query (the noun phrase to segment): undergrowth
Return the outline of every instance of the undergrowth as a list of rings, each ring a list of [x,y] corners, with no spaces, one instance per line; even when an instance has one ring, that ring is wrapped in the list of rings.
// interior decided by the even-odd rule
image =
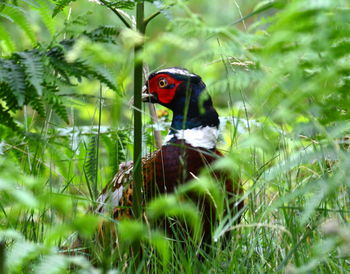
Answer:
[[[349,108],[349,4],[346,0],[322,1],[236,1],[234,6],[226,9],[227,1],[152,1],[146,1],[146,13],[154,16],[145,37],[134,30],[133,10],[137,1],[101,1],[103,5],[81,1],[2,1],[0,8],[0,273],[115,273],[119,272],[220,273],[347,273],[350,267],[349,192]],[[132,84],[133,48],[144,42],[144,51],[135,57],[141,58],[153,69],[166,66],[183,66],[202,76],[221,116],[221,134],[219,147],[226,155],[211,168],[224,170],[244,186],[244,194],[239,198],[245,202],[241,223],[234,223],[236,216],[224,217],[223,210],[228,201],[206,171],[196,180],[178,189],[176,193],[153,200],[144,210],[149,222],[134,220],[113,222],[110,231],[118,235],[119,249],[112,243],[101,247],[93,241],[97,228],[108,216],[94,214],[88,210],[95,206],[98,192],[110,181],[122,162],[130,160],[133,153],[133,129],[129,90]],[[220,207],[211,248],[206,249],[198,244],[201,227],[200,214],[192,204],[182,203],[180,198],[194,183],[199,191],[208,192]],[[147,109],[143,107],[143,156],[155,150],[154,129],[159,129],[164,137],[170,118],[166,110],[158,108],[159,123],[153,124]],[[149,224],[163,215],[180,218],[189,228],[176,230],[175,240],[167,237],[161,228]],[[90,242],[90,253],[77,249],[77,256],[67,255],[61,248],[74,233]],[[140,258],[129,250],[142,249]]]

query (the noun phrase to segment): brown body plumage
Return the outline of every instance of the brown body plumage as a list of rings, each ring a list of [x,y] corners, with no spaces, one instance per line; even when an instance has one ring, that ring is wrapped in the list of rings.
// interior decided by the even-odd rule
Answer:
[[[187,182],[197,177],[202,169],[211,165],[215,161],[222,156],[222,153],[216,149],[209,150],[202,148],[196,148],[179,140],[177,142],[164,146],[146,158],[142,159],[142,167],[144,187],[143,188],[143,201],[144,203],[161,194],[174,192],[178,186]],[[101,213],[111,212],[114,219],[128,218],[132,218],[133,189],[132,172],[133,164],[130,162],[121,165],[121,169],[114,177],[110,184],[106,186],[97,200],[99,204],[96,209],[96,212]],[[224,182],[225,195],[231,198],[242,193],[242,189],[238,182],[233,182],[225,173],[219,172],[211,172],[212,176],[219,181]],[[204,238],[206,242],[210,241],[212,224],[215,219],[215,212],[210,203],[206,202],[200,206],[203,213],[203,220]],[[231,200],[231,213],[237,213],[243,208],[243,201],[236,205],[235,200]]]

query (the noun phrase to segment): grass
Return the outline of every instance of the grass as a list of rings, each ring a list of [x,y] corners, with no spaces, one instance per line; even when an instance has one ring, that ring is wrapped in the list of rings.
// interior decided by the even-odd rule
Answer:
[[[277,272],[300,273],[318,272],[327,273],[345,273],[349,266],[347,245],[350,239],[346,223],[350,214],[349,206],[348,189],[342,182],[348,178],[346,169],[347,157],[343,163],[340,159],[347,156],[347,151],[338,146],[328,148],[323,144],[312,144],[306,145],[305,140],[298,140],[287,137],[285,133],[281,133],[281,144],[271,157],[264,152],[259,145],[249,146],[244,145],[248,138],[257,138],[251,132],[258,129],[253,128],[247,134],[243,143],[239,140],[242,136],[237,135],[236,145],[219,164],[220,168],[238,166],[245,191],[244,195],[245,207],[241,223],[229,227],[229,232],[223,233],[223,226],[219,226],[216,235],[230,233],[230,238],[223,237],[211,247],[209,254],[203,251],[188,233],[178,235],[177,241],[169,241],[169,250],[159,249],[163,242],[151,241],[152,237],[141,239],[143,256],[138,266],[130,254],[125,234],[133,243],[140,233],[139,229],[132,235],[133,226],[138,225],[137,221],[120,234],[120,243],[126,253],[119,253],[118,248],[103,249],[92,243],[91,252],[93,256],[91,261],[81,258],[83,263],[77,263],[60,254],[56,268],[69,270],[68,265],[74,264],[79,265],[72,269],[83,269],[90,271],[94,262],[100,269],[118,269],[123,272],[165,272],[244,273]],[[61,173],[57,176],[61,165],[57,160],[46,166],[52,181],[40,180],[24,175],[10,163],[2,161],[1,166],[2,191],[4,195],[1,203],[3,218],[2,224],[5,229],[1,231],[2,238],[6,240],[7,265],[12,273],[47,271],[54,273],[49,261],[60,253],[51,249],[76,229],[89,239],[95,230],[96,224],[100,221],[92,215],[84,216],[84,212],[91,201],[86,186],[73,183],[77,176],[66,169],[66,174]],[[101,145],[100,158],[100,174],[105,174],[108,166],[102,157],[106,152],[105,147]],[[66,167],[84,165],[84,160],[73,157],[64,161]],[[156,233],[147,226],[141,229],[141,235]],[[245,155],[244,159],[237,159],[237,155]],[[167,265],[164,256],[169,256]],[[37,164],[42,161],[38,157]],[[17,187],[20,182],[21,188]]]
[[[170,273],[348,273],[350,268],[349,197],[350,160],[349,153],[349,90],[348,46],[349,26],[348,3],[344,1],[296,1],[272,1],[249,13],[242,11],[243,19],[230,20],[235,23],[245,19],[244,31],[232,26],[217,27],[208,25],[205,16],[193,13],[189,6],[181,1],[180,6],[183,10],[168,14],[170,28],[146,40],[144,59],[154,68],[159,67],[163,57],[171,62],[193,69],[205,79],[215,104],[224,120],[220,147],[226,156],[214,167],[229,172],[235,181],[239,180],[243,184],[245,206],[240,224],[234,224],[234,217],[220,219],[215,225],[214,238],[219,238],[210,249],[201,248],[189,232],[199,225],[198,214],[191,206],[181,209],[177,199],[183,189],[165,199],[152,201],[159,215],[163,214],[160,201],[178,209],[176,217],[195,216],[187,219],[188,230],[176,230],[175,240],[166,237],[161,227],[153,224],[157,222],[148,217],[147,222],[131,221],[113,221],[111,227],[111,236],[117,233],[120,248],[115,248],[114,240],[105,233],[105,245],[94,240],[96,229],[110,217],[93,214],[88,210],[95,206],[96,195],[112,178],[120,163],[130,159],[133,152],[131,116],[127,108],[128,94],[124,93],[132,79],[127,76],[132,64],[128,46],[117,45],[112,54],[99,44],[87,45],[80,51],[96,56],[96,60],[118,71],[119,97],[110,94],[98,84],[84,81],[80,86],[89,96],[62,96],[68,105],[70,126],[64,125],[54,114],[39,118],[29,107],[15,117],[28,129],[25,135],[14,134],[7,126],[0,127],[0,272],[6,268],[9,273],[93,273],[139,272]],[[70,235],[78,232],[90,247],[90,255],[82,256],[86,250],[79,250],[79,256],[66,256],[59,248]],[[143,154],[155,149],[152,128],[147,112],[143,110],[144,139]],[[132,247],[142,249],[142,257],[137,259],[131,251]],[[203,172],[198,183],[205,187],[207,172]],[[170,119],[165,115],[160,119],[166,126]],[[117,113],[122,108],[127,114]],[[174,48],[179,54],[173,55]]]

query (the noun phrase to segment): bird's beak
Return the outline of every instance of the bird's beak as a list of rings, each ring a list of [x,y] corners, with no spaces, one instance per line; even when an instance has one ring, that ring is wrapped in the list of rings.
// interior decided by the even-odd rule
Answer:
[[[155,95],[151,94],[148,89],[147,84],[145,85],[144,86],[142,90],[142,101],[145,102],[153,103],[157,103],[158,101]]]

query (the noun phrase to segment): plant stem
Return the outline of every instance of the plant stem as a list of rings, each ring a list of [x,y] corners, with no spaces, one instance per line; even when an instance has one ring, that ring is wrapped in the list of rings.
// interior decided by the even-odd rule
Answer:
[[[144,20],[144,26],[146,27],[150,21],[156,17],[160,14],[161,14],[161,11],[159,10],[152,14]]]
[[[0,273],[7,273],[5,267],[5,242],[1,241],[0,242]]]
[[[134,148],[133,161],[134,159],[133,178],[134,183],[133,190],[133,211],[134,215],[137,219],[141,219],[142,205],[141,199],[142,179],[141,154],[142,152],[142,124],[141,101],[141,97],[143,81],[142,82],[143,65],[143,61],[139,59],[139,53],[142,49],[144,45],[139,45],[135,47],[134,54],[135,54],[134,59]],[[144,15],[144,2],[138,2],[136,8],[136,25],[137,29],[141,34],[145,34]]]
[[[131,23],[130,25],[117,9],[111,6],[107,1],[101,0],[100,1],[101,3],[110,9],[113,13],[117,15],[119,19],[123,22],[126,27],[131,28]]]

